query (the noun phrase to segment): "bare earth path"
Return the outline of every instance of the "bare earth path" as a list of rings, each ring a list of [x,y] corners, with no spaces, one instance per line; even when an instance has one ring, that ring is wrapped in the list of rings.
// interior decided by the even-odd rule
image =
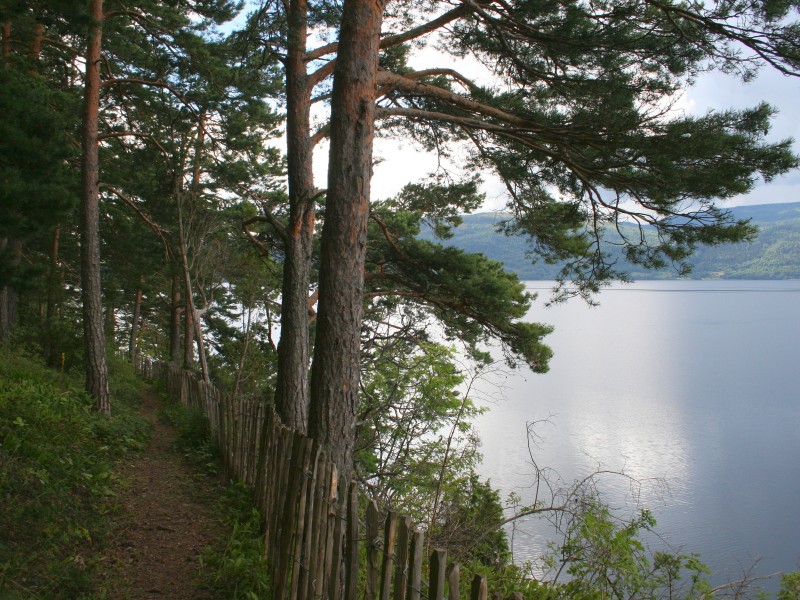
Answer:
[[[116,536],[107,554],[110,598],[134,600],[156,598],[183,600],[212,598],[209,592],[196,586],[199,564],[198,559],[203,549],[218,540],[223,532],[222,527],[213,517],[213,496],[220,487],[207,477],[197,475],[173,448],[177,433],[158,419],[157,414],[161,401],[156,394],[148,390],[143,397],[142,413],[153,424],[154,432],[149,448],[122,466],[122,477],[129,482],[120,493],[122,512]]]

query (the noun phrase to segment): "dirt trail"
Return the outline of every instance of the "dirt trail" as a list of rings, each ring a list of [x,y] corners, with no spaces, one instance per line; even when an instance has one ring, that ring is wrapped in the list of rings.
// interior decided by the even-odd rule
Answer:
[[[122,466],[122,477],[129,482],[120,494],[122,512],[116,536],[108,552],[111,598],[132,600],[158,598],[203,600],[212,598],[209,591],[197,588],[198,558],[204,548],[220,538],[222,527],[212,516],[213,496],[219,488],[207,478],[197,476],[173,448],[177,432],[156,418],[161,401],[155,393],[148,391],[143,397],[142,413],[152,424],[155,431],[148,449]]]

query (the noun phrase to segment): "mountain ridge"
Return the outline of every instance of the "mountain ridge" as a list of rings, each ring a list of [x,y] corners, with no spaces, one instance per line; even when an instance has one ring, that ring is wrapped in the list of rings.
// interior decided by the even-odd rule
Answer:
[[[674,266],[652,271],[627,263],[619,256],[621,269],[635,279],[645,280],[660,279],[800,279],[800,202],[792,202],[730,207],[734,219],[749,219],[759,230],[755,241],[738,244],[724,244],[712,247],[700,246],[689,260],[692,270],[688,277],[680,277]],[[522,280],[546,280],[555,279],[560,269],[559,265],[549,265],[540,260],[533,262],[526,255],[529,246],[522,237],[509,237],[496,230],[497,225],[510,215],[500,212],[485,212],[461,216],[464,223],[452,229],[453,237],[446,240],[436,240],[444,245],[457,247],[469,252],[479,252],[504,264],[507,269],[516,273]],[[431,230],[424,230],[420,237],[434,241]]]

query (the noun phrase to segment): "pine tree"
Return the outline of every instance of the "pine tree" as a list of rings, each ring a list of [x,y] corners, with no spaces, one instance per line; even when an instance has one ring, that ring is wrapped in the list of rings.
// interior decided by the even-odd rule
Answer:
[[[705,6],[638,0],[586,4],[579,2],[533,2],[393,3],[385,7],[361,0],[347,0],[341,9],[328,3],[287,2],[285,14],[277,3],[264,3],[258,13],[267,52],[283,53],[287,83],[297,82],[303,107],[332,97],[331,121],[311,132],[303,116],[288,130],[289,164],[308,176],[309,147],[331,135],[331,152],[320,261],[319,312],[313,364],[313,393],[307,397],[302,378],[306,368],[304,351],[285,352],[288,347],[307,348],[305,322],[310,282],[302,277],[284,284],[279,389],[292,372],[292,396],[277,397],[283,415],[302,415],[309,401],[311,430],[342,466],[348,459],[354,415],[366,239],[373,117],[385,135],[407,135],[436,149],[467,142],[472,148],[469,168],[492,171],[505,182],[513,215],[507,231],[531,238],[534,252],[548,260],[567,260],[564,276],[587,298],[608,280],[621,275],[601,249],[602,230],[626,219],[654,233],[624,239],[627,259],[651,267],[674,261],[681,267],[695,246],[741,240],[753,234],[747,223],[733,221],[716,201],[750,190],[757,176],[768,179],[798,165],[788,140],[773,144],[763,141],[772,110],[766,106],[694,117],[674,117],[665,107],[671,95],[700,71],[717,68],[749,77],[763,63],[790,74],[797,74],[799,44],[795,25],[786,19],[790,6],[743,1]],[[305,178],[304,192],[290,186],[290,235],[308,234],[314,223],[313,188]],[[495,76],[496,86],[483,88],[453,68],[447,53],[456,58],[471,55]],[[513,353],[535,355],[536,332],[520,327],[503,331]],[[440,63],[414,70],[407,61],[413,47],[436,43],[442,55]],[[341,93],[350,69],[360,69],[365,77],[375,76],[374,87]],[[359,24],[365,41],[352,47],[346,19],[362,10],[371,15]],[[285,270],[306,274],[307,254],[287,252]],[[349,150],[362,158],[343,156],[338,131],[352,131]],[[306,32],[311,30],[328,43],[306,50]],[[459,311],[460,317],[479,323],[480,315]],[[339,33],[331,26],[341,20]],[[335,70],[332,94],[329,81]]]

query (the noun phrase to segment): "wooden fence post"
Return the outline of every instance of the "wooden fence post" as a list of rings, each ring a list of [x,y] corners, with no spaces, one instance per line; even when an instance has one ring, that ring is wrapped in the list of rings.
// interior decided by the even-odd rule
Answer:
[[[334,467],[333,477],[337,480],[337,504],[331,506],[330,518],[334,519],[334,525],[330,553],[331,559],[328,567],[329,571],[326,586],[323,590],[323,597],[332,600],[339,600],[342,596],[342,568],[344,552],[344,536],[347,513],[347,483],[343,477],[339,478],[337,471]]]
[[[428,596],[429,600],[443,600],[444,596],[446,568],[447,564],[447,550],[436,549],[429,558],[429,592]]]
[[[345,579],[345,592],[344,596],[345,600],[355,600],[357,596],[357,587],[359,571],[359,543],[358,520],[358,492],[355,483],[351,482],[347,503],[346,538]]]
[[[395,553],[395,548],[397,533],[397,516],[395,512],[389,511],[385,519],[384,536],[383,559],[381,568],[380,589],[379,596],[381,600],[391,600],[391,587],[393,572]]]
[[[454,563],[449,566],[448,581],[448,600],[460,600],[460,567],[458,563]]]
[[[470,596],[471,600],[487,600],[488,592],[486,579],[483,575],[476,574],[473,579],[471,587],[471,594]]]
[[[395,600],[405,600],[409,574],[408,563],[409,549],[413,523],[410,517],[406,516],[400,518],[399,525],[396,564],[394,591],[394,596]]]
[[[376,600],[378,588],[379,564],[380,546],[381,546],[378,508],[376,502],[373,500],[367,504],[366,523],[366,536],[367,566],[365,584],[365,600]]]
[[[414,533],[409,564],[409,581],[407,593],[408,600],[420,600],[422,591],[422,566],[424,550],[424,530],[418,528]]]

